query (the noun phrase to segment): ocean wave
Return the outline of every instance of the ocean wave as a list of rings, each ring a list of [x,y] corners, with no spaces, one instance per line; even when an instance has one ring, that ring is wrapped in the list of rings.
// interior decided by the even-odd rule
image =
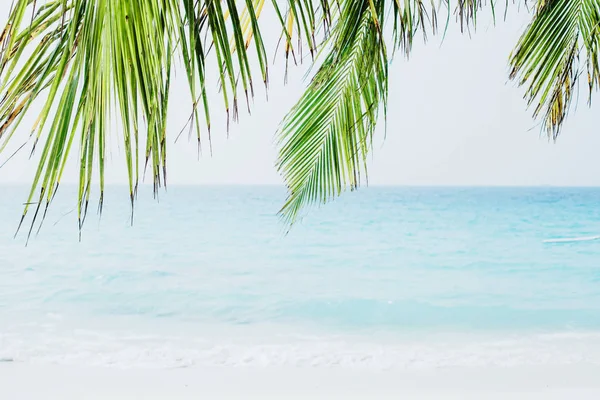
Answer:
[[[568,238],[557,238],[544,240],[544,243],[551,244],[556,243],[554,244],[561,243],[569,243],[580,242],[595,241],[600,239],[600,235],[595,235],[597,236],[574,237]]]

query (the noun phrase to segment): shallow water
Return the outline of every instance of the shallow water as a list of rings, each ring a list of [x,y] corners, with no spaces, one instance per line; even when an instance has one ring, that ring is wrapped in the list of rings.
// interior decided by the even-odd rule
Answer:
[[[73,187],[62,189],[39,235],[24,247],[28,226],[16,239],[12,238],[26,194],[26,187],[0,187],[0,358],[11,358],[18,362],[157,367],[203,365],[324,365],[373,368],[589,362],[600,363],[600,241],[558,241],[554,239],[595,237],[600,233],[600,188],[371,188],[348,194],[331,204],[311,211],[287,236],[276,214],[286,195],[279,187],[173,187],[155,203],[147,189],[140,194],[133,228],[129,223],[128,193],[126,187],[109,187],[102,219],[91,212],[79,244]]]

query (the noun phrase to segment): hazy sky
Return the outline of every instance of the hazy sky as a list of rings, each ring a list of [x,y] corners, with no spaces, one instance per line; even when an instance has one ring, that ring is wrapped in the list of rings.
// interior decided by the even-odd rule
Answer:
[[[596,134],[600,114],[587,108],[587,92],[581,91],[576,112],[572,113],[557,144],[549,143],[533,120],[522,97],[524,91],[508,80],[508,55],[529,18],[527,13],[510,12],[508,22],[500,22],[494,27],[490,18],[480,19],[477,32],[470,38],[459,34],[455,24],[440,48],[441,37],[435,37],[425,45],[419,40],[409,62],[399,55],[390,68],[391,79],[387,138],[383,138],[383,123],[378,131],[369,172],[371,184],[448,185],[600,185],[600,135]],[[283,64],[280,56],[275,66],[271,66],[271,89],[268,103],[264,99],[264,90],[258,90],[251,117],[242,111],[241,124],[232,126],[228,140],[225,134],[225,115],[217,112],[213,116],[213,158],[205,153],[198,162],[195,141],[188,142],[186,137],[169,147],[169,178],[171,183],[203,184],[207,183],[274,184],[282,182],[275,169],[276,150],[273,139],[278,123],[302,92],[304,67],[293,70],[287,86],[283,85]],[[171,100],[171,144],[188,117],[185,80],[180,72]],[[0,183],[29,182],[35,166],[23,154],[0,170]],[[107,177],[108,182],[125,182],[125,168],[124,159],[116,136],[112,141]],[[22,143],[34,117],[30,117],[22,126],[22,137],[14,143]],[[76,182],[77,176],[75,168],[70,168],[63,181]],[[2,25],[6,19],[6,10],[1,10],[0,15]],[[0,156],[1,164],[8,154]]]

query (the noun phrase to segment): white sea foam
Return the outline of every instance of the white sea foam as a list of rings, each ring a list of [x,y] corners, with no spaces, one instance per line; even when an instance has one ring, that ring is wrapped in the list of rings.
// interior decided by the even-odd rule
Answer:
[[[396,368],[407,369],[422,369],[450,367],[509,366],[534,365],[562,365],[576,363],[600,364],[600,333],[584,333],[530,334],[526,336],[479,336],[468,334],[427,336],[420,339],[384,340],[370,340],[365,337],[270,337],[221,340],[217,338],[196,338],[176,336],[131,335],[77,330],[50,335],[42,333],[0,334],[0,358],[20,363],[96,366],[108,366],[120,368],[178,368],[196,366],[208,367],[221,366],[246,367],[332,367],[377,370]]]

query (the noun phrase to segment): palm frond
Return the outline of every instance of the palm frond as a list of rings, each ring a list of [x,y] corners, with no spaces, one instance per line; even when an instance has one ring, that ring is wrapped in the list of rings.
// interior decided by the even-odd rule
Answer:
[[[393,21],[393,28],[392,33],[394,44],[394,49],[403,49],[407,56],[410,54],[415,36],[420,32],[426,40],[429,31],[434,34],[436,33],[438,24],[438,17],[439,7],[441,3],[430,0],[403,1],[396,0],[392,2],[392,9],[391,18]],[[450,14],[450,6],[448,3],[448,17]]]
[[[308,203],[319,201],[324,202],[338,194],[347,186],[355,188],[359,185],[372,135],[377,120],[380,103],[384,105],[387,97],[387,57],[380,24],[384,17],[384,0],[367,2],[346,1],[341,12],[345,24],[336,25],[331,38],[332,48],[304,95],[283,122],[280,134],[280,152],[278,166],[288,186],[289,197],[282,210],[284,216],[290,223],[295,219],[299,210]]]
[[[172,66],[178,55],[183,59],[193,101],[194,124],[200,141],[200,123],[196,107],[203,106],[205,120],[210,130],[206,69],[208,62],[216,63],[220,78],[223,101],[234,119],[238,111],[238,93],[243,89],[247,103],[253,87],[248,49],[253,38],[262,79],[266,85],[267,79],[266,55],[257,21],[264,2],[247,0],[240,8],[234,0],[220,1],[139,0],[128,2],[116,2],[109,0],[54,0],[36,8],[32,0],[17,0],[10,14],[8,22],[1,35],[0,71],[0,152],[4,150],[35,100],[43,100],[44,104],[32,129],[33,154],[39,142],[43,143],[39,164],[21,220],[19,228],[33,205],[35,210],[29,233],[41,215],[40,225],[57,190],[73,145],[78,135],[80,165],[78,214],[80,231],[86,218],[94,170],[100,177],[100,212],[104,198],[104,159],[112,115],[117,111],[124,144],[132,208],[140,177],[141,157],[154,183],[155,191],[166,183],[167,142],[166,137],[166,122]],[[139,147],[145,142],[144,156]],[[33,48],[29,54],[24,50]]]
[[[598,48],[600,41],[600,0],[572,0],[566,1],[546,0],[538,2],[534,18],[526,31],[520,39],[510,59],[512,67],[511,78],[518,80],[520,85],[527,85],[526,96],[529,105],[535,104],[534,117],[543,114],[544,128],[549,138],[556,140],[569,109],[576,83],[580,74],[579,59],[584,57],[587,68],[588,81],[590,92],[598,85],[600,77],[598,65]]]
[[[0,91],[6,93],[0,105],[6,115],[18,114],[22,118],[34,99],[43,96],[44,105],[32,130],[34,152],[40,139],[44,141],[38,169],[21,220],[22,224],[31,204],[36,204],[33,221],[29,230],[30,235],[42,207],[45,213],[57,190],[77,132],[79,132],[79,150],[80,168],[78,213],[80,229],[85,220],[90,196],[93,171],[98,168],[100,179],[100,212],[104,196],[104,157],[112,108],[119,106],[125,144],[131,198],[137,185],[137,177],[134,173],[132,145],[138,146],[139,115],[143,116],[147,124],[146,163],[150,160],[155,186],[160,186],[166,166],[166,110],[169,89],[172,40],[177,21],[172,19],[178,3],[174,0],[126,2],[113,2],[109,0],[87,1],[63,1],[50,2],[38,9],[31,23],[25,11],[32,5],[27,1],[19,1],[10,16],[6,42],[2,55],[3,67],[7,66]],[[45,35],[29,58],[21,60],[26,43],[41,33]],[[6,145],[22,119],[9,117],[4,124],[4,130],[10,130],[2,146]],[[14,106],[20,97],[26,99],[24,106]],[[26,66],[13,74],[20,61]]]
[[[390,31],[394,49],[401,49],[408,55],[412,47],[414,39],[419,33],[425,40],[429,33],[436,34],[440,7],[446,4],[448,14],[452,8],[449,2],[435,2],[431,0],[390,1],[378,0],[354,1],[342,1],[338,20],[325,44],[330,47],[326,57],[303,96],[285,118],[278,134],[280,150],[277,165],[288,188],[288,199],[279,213],[289,225],[295,221],[301,209],[311,204],[327,202],[347,189],[355,190],[367,178],[366,157],[371,148],[371,139],[382,108],[385,119],[387,105],[389,57],[384,34]],[[456,5],[456,11],[461,21],[466,23],[475,17],[475,10],[482,6],[482,1],[459,1]]]

